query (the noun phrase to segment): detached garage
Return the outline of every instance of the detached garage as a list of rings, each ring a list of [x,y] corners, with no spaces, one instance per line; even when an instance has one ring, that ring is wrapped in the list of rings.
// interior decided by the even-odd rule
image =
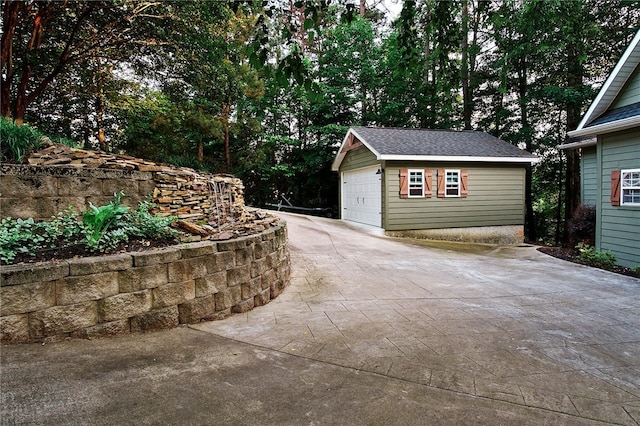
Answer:
[[[483,132],[389,128],[351,127],[344,138],[331,169],[340,173],[340,209],[341,219],[382,228],[390,234],[398,233],[437,239],[497,242],[511,242],[522,241],[525,209],[525,177],[526,167],[537,161],[537,157],[508,143]]]

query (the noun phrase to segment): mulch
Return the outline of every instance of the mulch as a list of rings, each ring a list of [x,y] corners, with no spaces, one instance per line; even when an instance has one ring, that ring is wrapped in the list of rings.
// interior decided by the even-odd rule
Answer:
[[[575,263],[584,264],[578,260],[579,251],[574,248],[557,247],[545,246],[541,246],[537,250],[548,255],[568,261]],[[609,270],[609,271],[623,275],[640,278],[640,273],[636,272],[630,268],[615,265],[614,268]]]

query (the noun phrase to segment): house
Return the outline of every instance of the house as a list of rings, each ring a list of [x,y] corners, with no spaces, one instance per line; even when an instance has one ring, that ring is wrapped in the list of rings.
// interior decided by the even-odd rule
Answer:
[[[634,267],[640,265],[640,66],[640,30],[638,32],[604,84],[577,128],[569,133],[569,143],[559,146],[560,149],[579,149],[581,156],[581,174],[580,179],[581,203],[596,206],[596,225],[595,248],[599,250],[610,250],[616,257],[621,266]]]
[[[538,160],[535,156],[484,132],[393,128],[350,127],[333,162],[332,169],[340,173],[340,210],[342,219],[378,227],[393,235],[400,233],[427,238],[459,241],[522,242],[525,207],[525,175],[527,166]]]

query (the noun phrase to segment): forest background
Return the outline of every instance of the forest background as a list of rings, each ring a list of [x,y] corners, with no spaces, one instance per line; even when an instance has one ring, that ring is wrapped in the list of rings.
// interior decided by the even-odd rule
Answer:
[[[284,194],[306,207],[338,207],[338,175],[329,167],[347,130],[351,125],[482,130],[538,155],[542,160],[528,171],[526,229],[528,240],[558,244],[563,240],[564,224],[579,204],[578,153],[555,149],[579,123],[582,114],[640,26],[640,2],[633,0],[410,0],[304,1],[282,0],[258,1],[132,1],[24,1],[4,0],[2,7],[0,114],[19,125],[27,123],[46,133],[78,141],[80,145],[218,173],[233,173],[245,182],[247,203],[260,207]],[[401,10],[392,20],[388,5]]]

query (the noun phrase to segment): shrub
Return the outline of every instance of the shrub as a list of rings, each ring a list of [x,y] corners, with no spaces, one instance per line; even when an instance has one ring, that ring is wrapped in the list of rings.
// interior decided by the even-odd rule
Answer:
[[[591,246],[581,243],[576,246],[580,253],[577,257],[578,261],[583,264],[609,270],[614,268],[616,261],[615,255],[609,251],[600,251]]]
[[[0,161],[22,163],[26,155],[31,151],[39,148],[42,135],[34,128],[28,125],[17,126],[12,120],[2,116],[0,119],[0,140],[3,142],[0,145]]]
[[[574,246],[579,243],[591,246],[595,244],[596,214],[596,209],[594,205],[582,204],[575,209],[571,218],[568,222],[568,233],[570,246]]]

